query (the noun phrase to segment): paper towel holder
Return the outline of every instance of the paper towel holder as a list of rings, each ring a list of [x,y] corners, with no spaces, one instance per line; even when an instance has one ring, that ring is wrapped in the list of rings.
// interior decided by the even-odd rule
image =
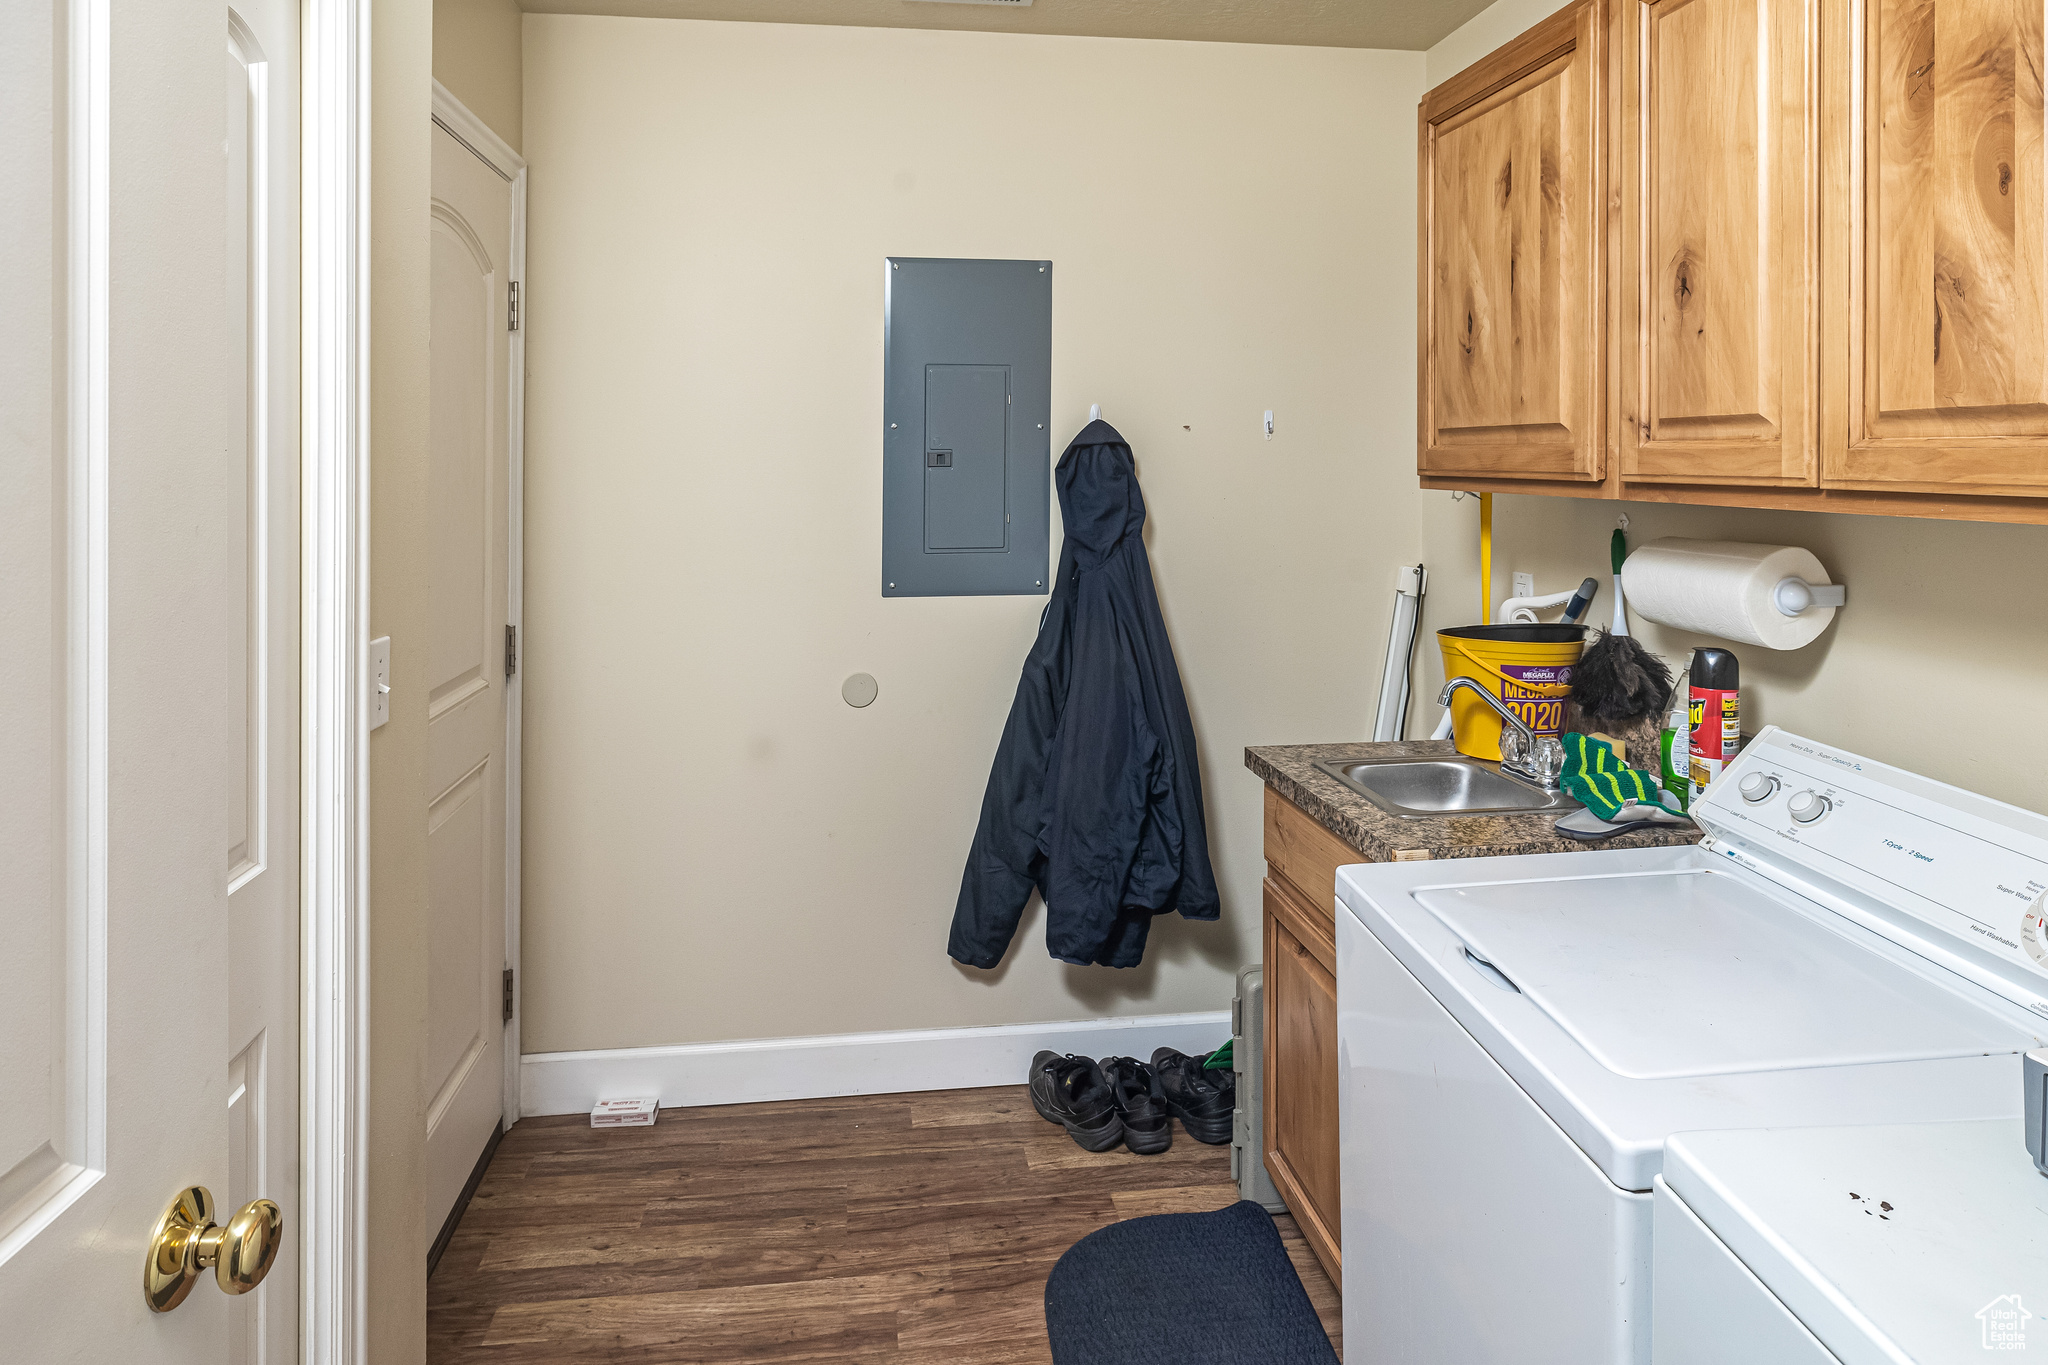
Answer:
[[[1773,603],[1781,614],[1788,617],[1795,617],[1814,607],[1844,608],[1846,601],[1846,586],[1837,584],[1814,585],[1797,576],[1789,576],[1779,581],[1773,592]]]

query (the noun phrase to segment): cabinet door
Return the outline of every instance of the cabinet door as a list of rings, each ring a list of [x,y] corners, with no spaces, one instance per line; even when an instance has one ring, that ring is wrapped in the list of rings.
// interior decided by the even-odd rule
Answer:
[[[1817,480],[1818,290],[1819,209],[1814,0],[1622,0],[1619,153],[1623,193],[1617,287],[1620,293],[1619,450],[1624,477],[1644,482],[1811,484]]]
[[[1835,486],[1951,493],[2048,494],[2048,175],[2044,175],[2042,5],[1999,0],[1823,0],[1823,47],[1854,59],[1828,62],[1822,102],[1829,134],[1824,230],[1829,267],[1824,298],[1824,481]]]
[[[1585,0],[1569,7],[1425,96],[1420,109],[1419,468],[1422,474],[1598,481],[1603,473],[1602,371],[1605,347],[1601,197],[1605,179],[1601,121],[1605,0]]]
[[[1340,1191],[1336,994],[1334,978],[1334,946],[1309,922],[1287,892],[1268,881],[1265,890],[1265,938],[1266,1064],[1264,1121],[1267,1169],[1310,1246],[1334,1282],[1341,1283],[1339,1248]]]

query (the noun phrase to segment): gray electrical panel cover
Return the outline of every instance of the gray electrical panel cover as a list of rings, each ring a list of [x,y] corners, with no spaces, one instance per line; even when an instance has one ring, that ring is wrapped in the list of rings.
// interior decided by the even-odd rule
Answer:
[[[1049,261],[890,258],[886,261],[882,584],[884,596],[1043,594],[1049,589],[1051,270]]]

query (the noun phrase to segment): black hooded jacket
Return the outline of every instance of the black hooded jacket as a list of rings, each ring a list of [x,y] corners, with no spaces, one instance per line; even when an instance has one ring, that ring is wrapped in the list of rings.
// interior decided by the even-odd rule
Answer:
[[[1174,910],[1187,919],[1215,920],[1221,908],[1209,857],[1194,734],[1141,537],[1145,513],[1129,446],[1111,425],[1092,421],[1063,453],[1055,472],[1065,534],[1058,576],[999,744],[954,917],[947,951],[962,964],[992,969],[1003,957],[1035,884],[1047,905],[1047,943],[1052,956],[1069,963],[1128,967],[1140,963],[1152,916]]]

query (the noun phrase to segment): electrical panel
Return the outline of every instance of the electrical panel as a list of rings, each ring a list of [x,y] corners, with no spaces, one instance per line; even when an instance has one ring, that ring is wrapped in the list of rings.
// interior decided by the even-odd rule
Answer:
[[[1049,590],[1051,263],[1046,261],[904,258],[886,260],[882,591],[884,596],[1043,594]]]

